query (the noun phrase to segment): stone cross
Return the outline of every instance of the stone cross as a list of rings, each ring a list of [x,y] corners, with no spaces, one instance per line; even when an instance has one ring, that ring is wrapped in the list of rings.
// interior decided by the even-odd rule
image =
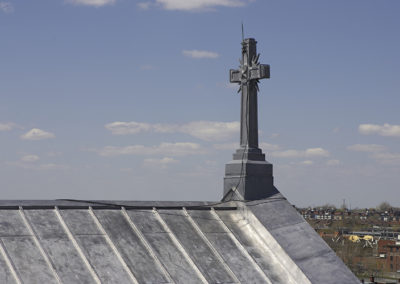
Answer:
[[[258,149],[258,129],[257,96],[259,79],[270,78],[270,66],[265,64],[260,64],[258,61],[260,55],[256,53],[256,41],[252,38],[243,39],[242,46],[242,58],[240,61],[240,65],[238,70],[230,69],[230,83],[240,83],[239,93],[241,91],[241,122],[240,147],[246,149]]]

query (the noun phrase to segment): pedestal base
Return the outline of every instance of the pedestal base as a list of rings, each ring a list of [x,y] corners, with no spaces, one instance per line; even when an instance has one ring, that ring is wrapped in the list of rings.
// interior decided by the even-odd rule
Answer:
[[[256,200],[266,198],[278,193],[278,190],[274,187],[273,180],[273,165],[265,161],[265,156],[260,149],[251,149],[247,150],[243,149],[238,149],[236,153],[233,156],[234,160],[226,164],[224,182],[224,196],[229,196],[229,192],[234,189],[246,200]]]

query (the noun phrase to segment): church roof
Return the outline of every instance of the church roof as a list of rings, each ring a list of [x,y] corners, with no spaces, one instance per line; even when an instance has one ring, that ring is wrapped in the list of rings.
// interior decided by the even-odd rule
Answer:
[[[0,283],[213,283],[360,283],[357,279],[284,197],[278,193],[266,199],[248,202],[241,201],[219,202],[170,202],[86,201],[59,200],[55,201],[0,201]]]

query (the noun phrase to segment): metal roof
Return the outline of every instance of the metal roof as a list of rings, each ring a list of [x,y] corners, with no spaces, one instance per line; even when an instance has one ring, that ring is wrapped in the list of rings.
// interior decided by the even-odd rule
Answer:
[[[0,283],[190,283],[360,283],[357,279],[287,201],[278,194],[266,199],[250,202],[233,201],[225,203],[199,202],[164,202],[90,201],[85,202],[69,201],[0,201]]]

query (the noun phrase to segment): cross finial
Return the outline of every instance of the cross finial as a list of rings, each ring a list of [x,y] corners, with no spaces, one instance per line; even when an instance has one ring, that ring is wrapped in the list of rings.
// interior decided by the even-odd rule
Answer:
[[[256,41],[252,38],[247,38],[242,40],[242,58],[239,60],[240,64],[239,69],[236,70],[230,69],[230,82],[240,84],[238,92],[242,92],[241,113],[241,139],[240,144],[242,148],[258,148],[258,136],[257,101],[257,92],[259,91],[258,84],[260,79],[270,78],[270,68],[268,64],[259,64],[259,59],[260,55],[256,53]]]

